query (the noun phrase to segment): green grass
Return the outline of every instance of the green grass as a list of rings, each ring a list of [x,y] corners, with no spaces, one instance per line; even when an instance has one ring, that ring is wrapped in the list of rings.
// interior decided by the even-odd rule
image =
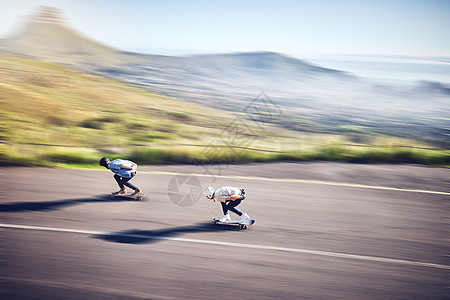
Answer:
[[[98,168],[98,161],[104,155],[111,159],[120,158],[132,160],[142,165],[183,163],[188,164],[217,164],[260,162],[293,161],[325,161],[359,163],[404,163],[423,164],[446,167],[450,165],[450,150],[436,150],[413,149],[395,148],[371,148],[363,150],[356,150],[348,147],[326,146],[314,151],[307,151],[293,150],[285,152],[270,152],[236,149],[224,147],[209,155],[205,155],[204,148],[190,149],[183,149],[170,147],[164,148],[152,148],[140,147],[128,154],[110,154],[87,148],[68,149],[62,148],[54,148],[34,150],[21,149],[23,154],[18,155],[18,150],[0,147],[0,165],[49,166],[87,168]]]

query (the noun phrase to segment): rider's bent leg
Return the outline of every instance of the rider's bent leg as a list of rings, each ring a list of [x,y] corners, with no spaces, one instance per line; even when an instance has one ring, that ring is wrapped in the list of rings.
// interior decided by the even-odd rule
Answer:
[[[138,188],[129,182],[134,176],[130,177],[132,178],[126,178],[118,176],[120,175],[115,174],[114,177],[119,186],[121,190],[124,190],[125,187],[123,186],[126,186],[136,191]]]
[[[226,202],[221,202],[222,210],[223,210],[223,214],[226,215],[228,212],[228,208]]]
[[[122,180],[122,176],[121,178],[120,176],[116,174],[115,173],[114,178],[119,186],[121,190],[124,190],[125,186],[124,188],[124,184]]]
[[[240,210],[236,208],[242,201],[240,198],[239,200],[229,201],[230,202],[226,205],[228,210],[232,211],[233,212],[239,216],[242,216],[243,212]]]

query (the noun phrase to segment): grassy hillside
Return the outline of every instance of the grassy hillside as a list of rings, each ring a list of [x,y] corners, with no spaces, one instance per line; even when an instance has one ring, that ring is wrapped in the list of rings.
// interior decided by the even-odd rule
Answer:
[[[58,161],[70,161],[70,155],[75,156],[72,161],[89,162],[91,157],[112,153],[123,155],[150,149],[157,152],[166,151],[169,147],[172,152],[180,152],[182,156],[194,156],[202,149],[192,150],[188,148],[205,145],[223,135],[225,128],[235,120],[236,116],[204,107],[151,93],[133,86],[101,77],[79,72],[63,66],[2,54],[0,58],[0,118],[1,124],[0,133],[2,157],[4,162],[10,161],[27,163],[42,158],[44,163],[49,160]],[[247,121],[248,137],[258,135],[259,144],[271,144],[265,138],[270,139],[272,135],[266,131],[264,138],[259,127]]]
[[[91,146],[123,146],[131,144],[144,144],[150,140],[186,136],[191,137],[190,127],[206,131],[218,126],[207,116],[216,112],[208,109],[146,92],[132,86],[100,77],[78,72],[58,65],[11,57],[0,56],[1,67],[0,71],[2,111],[3,137],[12,142],[31,142],[35,143]],[[144,132],[147,136],[138,136]],[[225,119],[233,117],[225,115]]]
[[[234,115],[151,93],[137,87],[101,77],[79,72],[59,65],[41,62],[0,53],[0,164],[43,165],[75,164],[80,165],[95,165],[101,156],[124,157],[143,163],[191,162],[220,160],[234,162],[303,159],[325,159],[347,161],[385,161],[448,164],[448,152],[442,151],[404,149],[412,146],[427,147],[414,141],[397,139],[380,135],[365,136],[357,139],[353,136],[330,134],[315,134],[283,129],[266,124],[258,124]],[[233,125],[237,125],[239,132],[235,132]]]

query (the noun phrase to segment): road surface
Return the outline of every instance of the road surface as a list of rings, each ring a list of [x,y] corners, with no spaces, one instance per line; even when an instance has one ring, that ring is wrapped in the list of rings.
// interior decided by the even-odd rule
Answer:
[[[380,165],[321,163],[274,163],[224,166],[162,166],[140,168],[133,182],[144,190],[148,198],[141,202],[109,198],[109,192],[117,190],[110,170],[73,170],[38,168],[2,168],[0,173],[1,187],[0,220],[1,250],[0,299],[347,299],[448,299],[450,282],[449,233],[450,169],[408,165]],[[246,231],[229,226],[218,226],[211,223],[212,218],[221,215],[220,205],[200,196],[201,188],[208,186],[218,187],[227,185],[244,187],[249,194],[240,207],[257,222]]]

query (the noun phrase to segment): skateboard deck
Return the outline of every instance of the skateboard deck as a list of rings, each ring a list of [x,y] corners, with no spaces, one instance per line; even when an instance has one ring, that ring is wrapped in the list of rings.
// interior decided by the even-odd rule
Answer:
[[[255,222],[255,220],[250,220],[250,219],[243,222],[240,222],[240,219],[231,219],[228,221],[218,221],[219,218],[215,218],[214,220],[213,218],[213,222],[218,225],[232,225],[236,226],[237,225],[242,229],[247,229],[248,227],[249,226],[254,224]]]
[[[135,201],[140,201],[145,198],[145,194],[141,193],[136,194],[138,195],[132,196],[130,195],[132,194],[111,194],[111,198],[129,198],[137,200]]]

